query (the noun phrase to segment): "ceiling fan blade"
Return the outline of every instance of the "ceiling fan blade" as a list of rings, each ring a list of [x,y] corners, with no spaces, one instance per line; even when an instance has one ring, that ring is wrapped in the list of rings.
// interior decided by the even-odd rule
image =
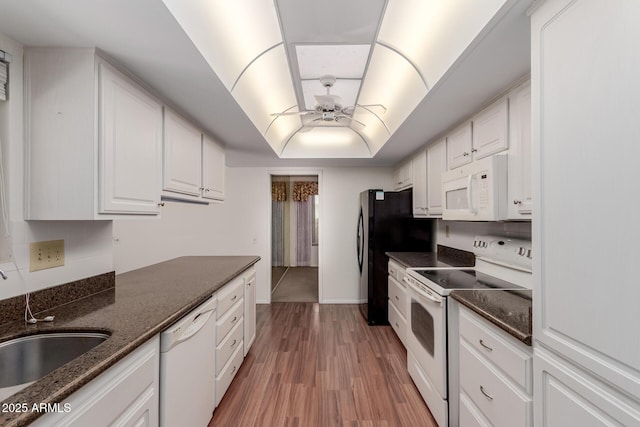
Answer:
[[[338,122],[342,120],[342,119],[346,119],[350,121],[352,124],[355,123],[362,127],[366,127],[366,125],[360,121],[348,116],[344,116],[340,115],[342,116],[336,116],[336,122]]]
[[[378,109],[378,108],[382,109],[382,114],[386,113],[387,109],[384,105],[380,104],[356,104],[353,108],[359,107],[363,109],[365,111],[363,112],[372,113],[373,115],[374,111],[371,110],[373,109]],[[352,107],[348,107],[346,108],[350,108]]]
[[[270,114],[270,116],[277,117],[281,116],[306,115],[315,113],[314,111],[306,110],[305,111],[293,112],[274,113]]]

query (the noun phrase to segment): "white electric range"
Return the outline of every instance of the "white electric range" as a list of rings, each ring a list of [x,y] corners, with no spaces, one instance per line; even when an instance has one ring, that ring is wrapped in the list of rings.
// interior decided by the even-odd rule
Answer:
[[[409,303],[407,347],[407,357],[408,371],[435,419],[441,427],[449,426],[448,383],[448,360],[447,356],[449,324],[453,321],[448,315],[448,294],[454,290],[518,290],[531,289],[531,241],[496,236],[476,236],[473,244],[476,257],[476,266],[470,267],[408,268],[403,280],[406,284]]]

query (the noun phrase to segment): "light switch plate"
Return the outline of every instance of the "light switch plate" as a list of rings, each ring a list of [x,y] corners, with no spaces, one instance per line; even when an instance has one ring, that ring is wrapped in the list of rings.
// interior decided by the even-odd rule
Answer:
[[[64,266],[64,240],[51,240],[53,241],[34,242],[30,244],[30,270],[31,272],[55,267]]]

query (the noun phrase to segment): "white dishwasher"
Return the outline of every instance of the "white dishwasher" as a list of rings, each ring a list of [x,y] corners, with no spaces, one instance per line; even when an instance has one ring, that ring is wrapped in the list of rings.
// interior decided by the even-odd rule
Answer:
[[[182,426],[205,427],[209,422],[215,408],[215,335],[217,298],[212,297],[161,333],[160,374],[160,425],[166,427]]]

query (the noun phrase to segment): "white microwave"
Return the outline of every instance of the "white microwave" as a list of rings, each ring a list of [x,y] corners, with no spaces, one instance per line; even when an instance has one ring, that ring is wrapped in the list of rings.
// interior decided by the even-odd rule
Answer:
[[[507,219],[507,154],[499,154],[475,161],[442,174],[443,208],[443,220],[480,221],[498,221]]]

